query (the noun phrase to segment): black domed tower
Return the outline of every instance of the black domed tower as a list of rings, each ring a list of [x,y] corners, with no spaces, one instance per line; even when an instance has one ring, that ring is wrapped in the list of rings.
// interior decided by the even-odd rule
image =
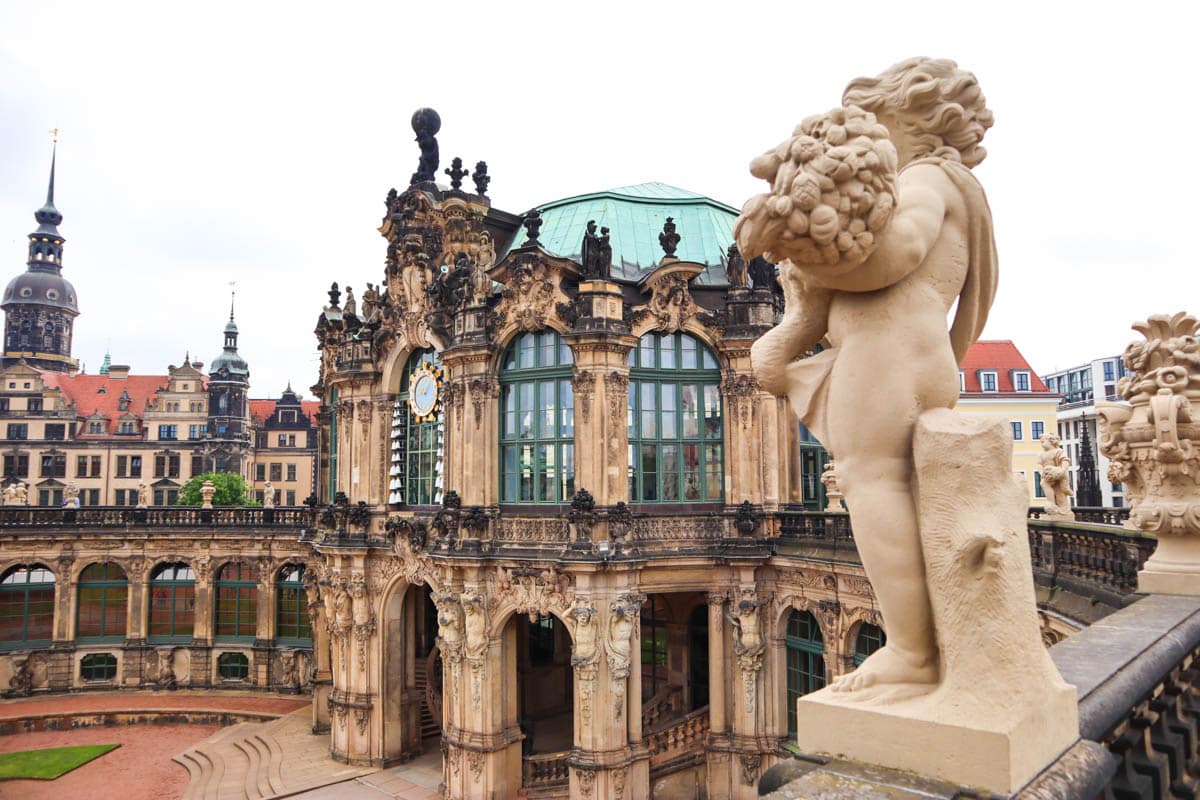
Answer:
[[[7,367],[23,360],[35,368],[74,374],[79,365],[71,356],[73,322],[79,313],[75,289],[61,274],[64,238],[57,229],[63,215],[54,207],[54,190],[56,155],[55,146],[46,202],[34,215],[39,227],[29,237],[29,253],[26,271],[8,283],[0,303],[5,315],[4,344],[0,367]]]
[[[244,474],[247,467],[250,438],[248,393],[249,387],[249,367],[237,350],[238,332],[231,303],[230,318],[224,329],[224,349],[211,364],[208,385],[208,422],[206,448],[209,466],[212,471]]]

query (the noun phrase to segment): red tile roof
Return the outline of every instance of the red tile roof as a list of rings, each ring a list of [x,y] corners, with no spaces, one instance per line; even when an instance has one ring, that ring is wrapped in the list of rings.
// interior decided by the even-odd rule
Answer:
[[[153,401],[156,391],[167,388],[169,376],[163,375],[136,376],[131,375],[123,379],[115,379],[108,375],[90,374],[68,375],[44,370],[41,377],[48,388],[59,388],[69,403],[73,404],[79,417],[88,417],[97,412],[110,420],[117,420],[128,412],[141,419],[149,401]],[[126,413],[118,408],[123,393],[127,393],[131,400]]]
[[[980,383],[979,371],[995,371],[997,375],[997,392],[986,392],[989,396],[1000,394],[1029,395],[1042,394],[1052,394],[1038,375],[1033,370],[1011,340],[982,340],[974,343],[969,349],[960,367],[964,374],[965,388],[964,394],[983,394]],[[1016,392],[1013,383],[1012,371],[1025,371],[1029,373],[1030,391]]]
[[[253,399],[249,399],[251,419],[256,423],[261,424],[271,417],[275,409],[276,399]],[[310,423],[315,425],[315,417],[320,404],[318,401],[301,401],[301,410],[309,419]]]

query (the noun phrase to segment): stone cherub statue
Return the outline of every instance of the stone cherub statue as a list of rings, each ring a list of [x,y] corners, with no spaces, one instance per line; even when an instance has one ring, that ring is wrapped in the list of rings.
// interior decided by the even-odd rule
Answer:
[[[827,501],[825,512],[842,512],[846,510],[842,502],[844,495],[839,485],[837,468],[835,463],[832,459],[827,462],[821,475],[820,480],[825,489]]]
[[[140,482],[138,485],[138,493],[137,508],[147,508],[150,504],[151,499],[149,486],[144,482]]]
[[[827,448],[839,454],[839,472],[864,566],[875,585],[889,641],[836,687],[855,690],[879,683],[933,684],[938,678],[936,644],[913,495],[913,433],[918,416],[931,409],[954,407],[958,394],[957,364],[982,331],[996,289],[997,263],[988,205],[981,185],[970,171],[986,154],[980,143],[993,118],[976,81],[952,62],[915,59],[898,64],[879,77],[854,80],[843,95],[847,108],[806,120],[791,141],[755,160],[751,172],[774,181],[772,195],[753,198],[742,212],[735,231],[743,257],[763,256],[778,263],[786,302],[784,321],[753,344],[754,371],[768,392],[788,396],[797,415]],[[831,345],[815,356],[794,361],[824,339]],[[956,318],[947,337],[944,318],[957,301]],[[880,178],[864,182],[862,173],[873,170]]]
[[[18,481],[14,486],[14,505],[21,506],[28,506],[28,486],[25,482]]]
[[[1048,518],[1060,517],[1070,519],[1074,518],[1070,499],[1073,495],[1069,482],[1070,461],[1060,444],[1059,435],[1052,433],[1045,433],[1040,438],[1042,450],[1038,458],[1041,486],[1046,498],[1046,505],[1043,513]]]
[[[801,699],[806,722],[796,741],[801,747],[1012,793],[1078,738],[1077,700],[1041,645],[1026,528],[1027,500],[1011,475],[1011,434],[998,422],[951,412],[958,398],[958,364],[983,330],[997,287],[997,260],[988,201],[971,169],[985,158],[981,142],[993,119],[975,77],[948,60],[917,58],[898,63],[877,77],[852,80],[843,96],[843,107],[803,121],[789,140],[751,162],[751,173],[772,183],[771,191],[748,201],[734,229],[742,256],[776,262],[785,300],[784,320],[752,345],[752,363],[759,382],[770,393],[787,397],[800,419],[838,459],[838,470],[862,563],[875,591],[888,643],[832,686]],[[896,744],[911,732],[925,743],[919,749]],[[971,731],[988,731],[988,755]],[[804,357],[820,342],[822,352]]]
[[[264,483],[263,492],[263,507],[267,509],[273,509],[275,506],[275,489],[272,482],[268,480],[268,481]]]

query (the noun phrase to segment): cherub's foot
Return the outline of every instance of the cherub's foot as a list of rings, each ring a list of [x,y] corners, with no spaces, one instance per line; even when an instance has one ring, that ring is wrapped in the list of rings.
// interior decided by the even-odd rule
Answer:
[[[836,678],[831,686],[833,692],[857,692],[874,687],[882,687],[900,684],[919,685],[931,685],[937,682],[938,675],[936,661],[928,659],[914,659],[886,645],[866,659],[854,672]]]

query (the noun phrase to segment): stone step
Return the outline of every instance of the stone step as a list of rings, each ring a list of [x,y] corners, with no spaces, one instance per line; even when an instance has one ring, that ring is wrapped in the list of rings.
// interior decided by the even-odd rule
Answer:
[[[183,800],[192,800],[203,795],[203,789],[211,775],[212,769],[211,762],[202,754],[189,750],[175,756],[172,760],[183,766],[189,772],[189,781],[183,796]]]
[[[232,744],[246,761],[245,771],[241,773],[241,785],[244,797],[248,800],[260,796],[259,778],[260,768],[260,753],[249,738],[240,738]]]
[[[255,733],[255,736],[267,754],[267,781],[271,790],[270,794],[276,794],[284,792],[286,788],[282,774],[282,766],[284,755],[282,748],[276,738],[265,728]]]

